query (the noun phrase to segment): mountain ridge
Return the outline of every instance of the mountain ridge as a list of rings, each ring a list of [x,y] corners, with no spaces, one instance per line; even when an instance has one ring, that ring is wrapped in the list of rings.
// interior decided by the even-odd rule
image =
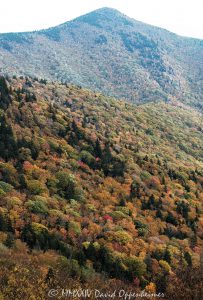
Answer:
[[[45,31],[48,30],[53,29],[56,27],[62,27],[67,24],[75,21],[78,20],[84,16],[90,15],[95,13],[102,12],[102,13],[107,11],[107,12],[111,13],[115,12],[121,16],[128,19],[132,20],[133,22],[142,24],[147,25],[156,29],[162,30],[167,32],[173,35],[177,36],[181,38],[191,39],[195,40],[202,41],[202,38],[193,37],[188,35],[182,35],[174,32],[170,30],[165,28],[166,27],[162,27],[155,25],[139,20],[133,18],[128,16],[120,11],[114,8],[110,7],[102,7],[89,12],[88,12],[83,15],[71,18],[70,20],[51,26],[39,29],[33,30],[18,31],[0,32],[0,35],[14,34],[33,33],[37,33],[41,31]]]
[[[182,37],[163,29],[134,20],[114,9],[108,8],[102,8],[79,17],[55,27],[33,32],[0,34],[0,68],[3,73],[20,75],[35,76],[52,80],[59,80],[76,84],[102,92],[108,95],[126,99],[132,102],[140,103],[163,100],[167,101],[173,98],[202,109],[201,72],[202,74],[202,40]]]

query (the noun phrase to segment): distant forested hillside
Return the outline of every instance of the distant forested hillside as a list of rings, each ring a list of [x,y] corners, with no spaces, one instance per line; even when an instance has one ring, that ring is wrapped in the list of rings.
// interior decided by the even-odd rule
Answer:
[[[69,82],[102,92],[108,95],[126,99],[134,103],[157,102],[161,100],[167,101],[175,98],[187,104],[193,105],[202,110],[202,98],[203,50],[202,40],[181,37],[168,31],[133,20],[113,9],[103,8],[56,27],[36,32],[24,33],[9,33],[0,35],[0,68],[3,73],[29,76]]]

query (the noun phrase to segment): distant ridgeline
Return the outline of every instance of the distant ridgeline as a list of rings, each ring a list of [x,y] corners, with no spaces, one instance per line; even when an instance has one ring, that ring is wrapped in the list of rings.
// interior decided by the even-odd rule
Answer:
[[[35,32],[0,34],[0,69],[7,74],[23,75],[71,83],[102,92],[107,95],[126,99],[135,103],[140,103],[177,100],[202,110],[202,100],[203,48],[202,40],[181,37],[168,31],[133,20],[113,9],[103,8],[56,27]]]

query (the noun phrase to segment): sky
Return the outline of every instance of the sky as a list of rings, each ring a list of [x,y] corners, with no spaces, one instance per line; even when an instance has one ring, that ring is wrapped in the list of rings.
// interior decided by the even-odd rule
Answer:
[[[203,38],[203,19],[202,15],[203,9],[203,0],[70,0],[13,0],[7,0],[5,1],[1,1],[0,10],[0,33],[7,32],[12,32],[29,31],[43,29],[58,25],[101,7],[112,7],[137,20],[167,29],[180,35],[199,38]]]

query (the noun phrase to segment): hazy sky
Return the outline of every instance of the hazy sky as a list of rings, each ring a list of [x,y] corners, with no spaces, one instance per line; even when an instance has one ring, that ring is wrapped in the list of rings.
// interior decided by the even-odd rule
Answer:
[[[154,25],[168,29],[181,35],[203,38],[203,19],[202,15],[203,11],[203,0],[70,0],[72,1],[64,0],[4,0],[0,5],[0,32],[26,31],[33,30],[42,29],[57,25],[72,19],[88,12],[104,6],[115,8],[135,19]]]

